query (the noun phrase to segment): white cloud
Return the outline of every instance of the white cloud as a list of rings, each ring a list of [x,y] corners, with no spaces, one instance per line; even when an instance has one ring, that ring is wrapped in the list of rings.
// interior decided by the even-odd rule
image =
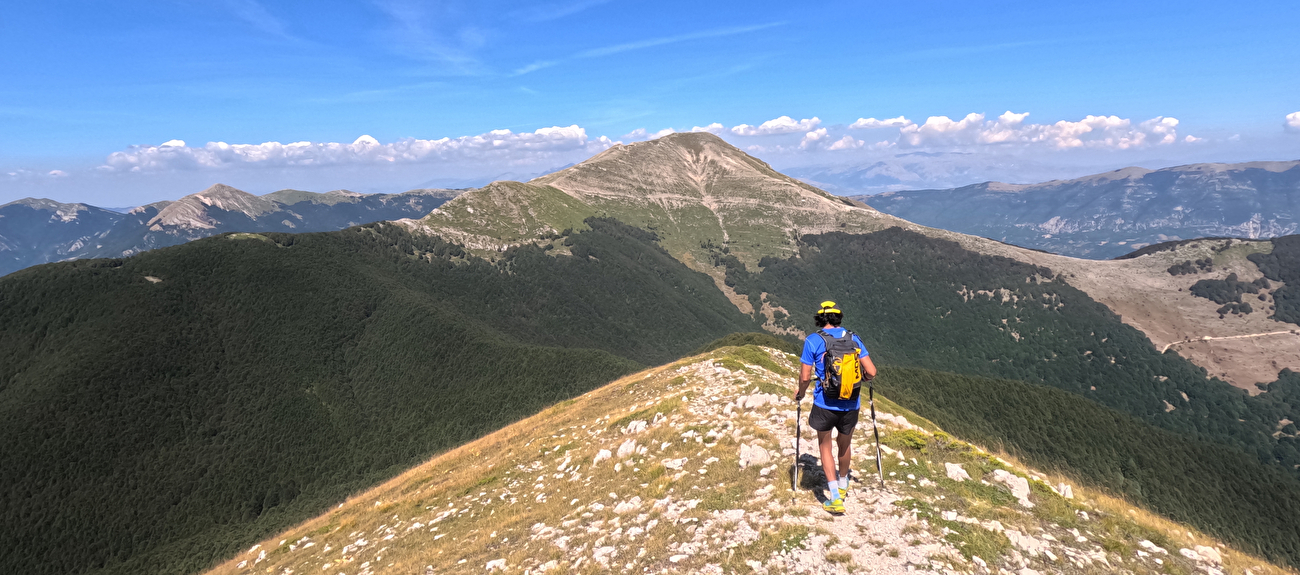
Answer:
[[[799,145],[799,149],[809,149],[818,146],[818,142],[822,142],[828,138],[828,132],[826,128],[821,128],[807,132],[802,139]]]
[[[151,172],[173,170],[214,169],[238,166],[278,166],[389,165],[395,164],[446,161],[478,161],[511,164],[523,164],[541,161],[566,152],[596,153],[611,146],[614,142],[607,137],[589,138],[583,128],[574,125],[566,127],[549,127],[530,132],[515,133],[509,130],[495,130],[481,135],[427,140],[410,138],[384,144],[369,136],[362,136],[350,144],[301,142],[290,143],[268,142],[260,144],[230,144],[223,142],[210,142],[201,147],[189,147],[179,140],[173,140],[159,146],[136,146],[109,155],[101,170],[125,172]]]
[[[1156,145],[1168,145],[1177,141],[1178,119],[1160,116],[1134,125],[1133,121],[1115,116],[1088,116],[1078,121],[1059,121],[1053,124],[1031,124],[1024,122],[1029,114],[1009,111],[992,120],[986,120],[983,114],[972,113],[957,121],[944,116],[930,116],[924,124],[912,124],[900,128],[899,144],[911,147],[959,147],[996,144],[1018,144],[1063,149],[1083,148],[1106,149],[1125,149]]]
[[[68,176],[68,173],[64,171],[55,169],[57,170],[52,170],[47,173],[48,176],[53,177],[64,177]]]
[[[1203,138],[1198,138],[1191,135],[1187,135],[1183,141],[1186,143],[1194,143],[1203,142],[1206,140]]]
[[[638,128],[621,137],[622,140],[635,141],[651,140],[659,138],[666,135],[676,133],[676,129],[666,128],[656,132],[652,133],[644,128]]]
[[[691,129],[691,132],[708,132],[717,135],[724,133],[726,130],[724,126],[720,123],[715,122],[703,127],[700,126],[696,126]]]
[[[850,129],[856,129],[895,128],[900,128],[905,126],[914,125],[912,121],[900,115],[899,117],[880,120],[873,118],[860,118],[849,126]]]
[[[850,136],[845,135],[841,138],[830,145],[827,149],[832,151],[841,150],[847,150],[856,149],[864,147],[865,143],[863,140],[856,140]]]
[[[796,121],[788,116],[782,116],[763,123],[757,127],[746,124],[737,125],[731,129],[731,133],[742,136],[761,136],[813,131],[822,122],[816,117]]]
[[[1300,111],[1298,111],[1285,115],[1284,129],[1289,132],[1300,133]]]

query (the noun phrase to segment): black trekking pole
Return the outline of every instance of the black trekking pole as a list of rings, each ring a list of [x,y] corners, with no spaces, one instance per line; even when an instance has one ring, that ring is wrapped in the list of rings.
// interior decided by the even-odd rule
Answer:
[[[880,483],[883,490],[885,487],[883,469],[882,454],[880,446],[880,438],[876,418],[876,412],[874,408],[874,386],[869,386],[869,402],[876,447],[876,458]]]
[[[794,461],[794,467],[792,470],[792,498],[797,489],[800,463],[799,465],[801,430],[800,424],[801,422],[802,400],[797,401],[796,434]]]

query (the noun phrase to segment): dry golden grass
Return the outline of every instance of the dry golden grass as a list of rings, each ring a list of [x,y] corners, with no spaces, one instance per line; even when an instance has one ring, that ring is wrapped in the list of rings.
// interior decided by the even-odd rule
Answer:
[[[1229,573],[1295,574],[1196,534],[1181,525],[1060,476],[1033,472],[1007,454],[992,454],[943,434],[935,425],[878,396],[877,410],[904,416],[916,427],[910,430],[892,424],[882,429],[882,441],[897,451],[883,460],[890,489],[874,492],[874,450],[867,435],[855,445],[855,468],[867,473],[850,502],[858,512],[882,504],[892,519],[831,518],[805,493],[793,500],[789,487],[790,458],[778,455],[791,439],[775,432],[794,428],[788,403],[722,413],[722,404],[738,396],[787,389],[794,358],[771,351],[772,370],[753,365],[753,350],[723,349],[623,378],[576,399],[565,401],[481,439],[442,454],[216,567],[211,573],[324,574],[424,573],[428,565],[437,573],[483,573],[489,562],[502,561],[513,574],[554,561],[555,573],[674,570],[682,573],[711,569],[750,574],[756,565],[799,557],[822,562],[829,569],[848,573],[873,558],[873,569],[919,561],[976,572],[954,544],[982,550],[989,562],[1008,561],[1006,537],[976,527],[954,534],[963,525],[939,519],[940,510],[954,510],[969,519],[1030,533],[1061,532],[1080,522],[1079,511],[1092,513],[1085,527],[1123,554],[1111,553],[1115,565],[1134,572],[1150,572],[1152,566],[1135,558],[1133,550],[1142,538],[1168,548],[1176,560],[1179,547],[1217,546]],[[996,468],[1073,487],[1076,498],[1069,502],[1035,482],[1033,511],[1021,509],[1003,488],[979,481]],[[763,445],[777,456],[763,475],[757,466],[739,468],[740,444]],[[944,461],[962,463],[976,481],[957,483],[945,478]],[[633,454],[593,463],[603,448],[615,452],[629,438],[639,447]],[[1052,572],[1102,573],[1100,566],[1062,570],[1036,563]],[[753,525],[751,540],[729,545],[732,535]],[[645,430],[624,434],[623,429],[636,420],[649,423]],[[892,534],[870,531],[882,521],[898,527]],[[616,512],[615,506],[640,499],[637,509]],[[1171,560],[1164,572],[1177,573],[1187,565]],[[670,470],[664,463],[684,458],[685,465]],[[815,437],[804,425],[806,446],[814,445]],[[721,513],[743,512],[743,522]],[[614,553],[597,562],[601,548]]]

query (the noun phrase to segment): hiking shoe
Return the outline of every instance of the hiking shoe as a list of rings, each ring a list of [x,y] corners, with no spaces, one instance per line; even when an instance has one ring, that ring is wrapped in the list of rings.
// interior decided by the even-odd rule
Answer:
[[[846,513],[842,498],[837,498],[836,499],[827,501],[823,503],[824,510],[837,515]]]
[[[838,495],[841,500],[847,499],[847,494],[848,496],[849,492],[847,489],[838,489]]]

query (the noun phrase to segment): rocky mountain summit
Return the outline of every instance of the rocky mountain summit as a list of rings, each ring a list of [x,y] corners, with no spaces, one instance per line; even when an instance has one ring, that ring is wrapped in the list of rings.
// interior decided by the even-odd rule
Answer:
[[[806,427],[796,455],[794,437],[796,410],[789,396],[796,358],[772,349],[750,346],[725,348],[629,376],[435,458],[313,520],[261,542],[210,572],[339,575],[467,573],[904,573],[923,571],[949,574],[1124,573],[1282,574],[1286,571],[1228,547],[1200,533],[1059,477],[1032,470],[953,437],[912,413],[878,396],[885,479],[876,477],[869,419],[860,422],[854,453],[855,474],[843,516],[828,515],[817,501],[826,483],[818,465],[815,438]],[[796,456],[801,470],[798,490],[790,489]]]
[[[883,211],[917,223],[1076,257],[1102,259],[1120,256],[1147,245],[1173,240],[1212,237],[1263,239],[1293,234],[1300,230],[1300,161],[1196,164],[1154,170],[1132,167],[1070,180],[1025,185],[990,182],[943,190],[900,191],[853,197]]]
[[[322,194],[297,190],[283,190],[259,196],[218,183],[200,192],[172,201],[157,202],[132,209],[124,214],[83,204],[63,204],[49,200],[27,199],[0,206],[0,276],[36,264],[73,259],[124,256],[227,232],[293,232],[332,231],[370,222],[424,215],[459,194],[459,190],[421,189],[398,194],[361,194],[340,189]]]
[[[764,163],[709,133],[684,133],[611,148],[575,166],[526,182],[499,182],[469,192],[439,208],[426,218],[406,222],[409,226],[454,239],[475,250],[494,251],[581,226],[584,217],[605,216],[655,231],[667,251],[696,270],[712,271],[711,254],[722,249],[748,265],[756,265],[764,256],[787,257],[795,252],[794,240],[798,235],[834,231],[861,233],[910,224],[848,199],[834,196],[776,171]]]

